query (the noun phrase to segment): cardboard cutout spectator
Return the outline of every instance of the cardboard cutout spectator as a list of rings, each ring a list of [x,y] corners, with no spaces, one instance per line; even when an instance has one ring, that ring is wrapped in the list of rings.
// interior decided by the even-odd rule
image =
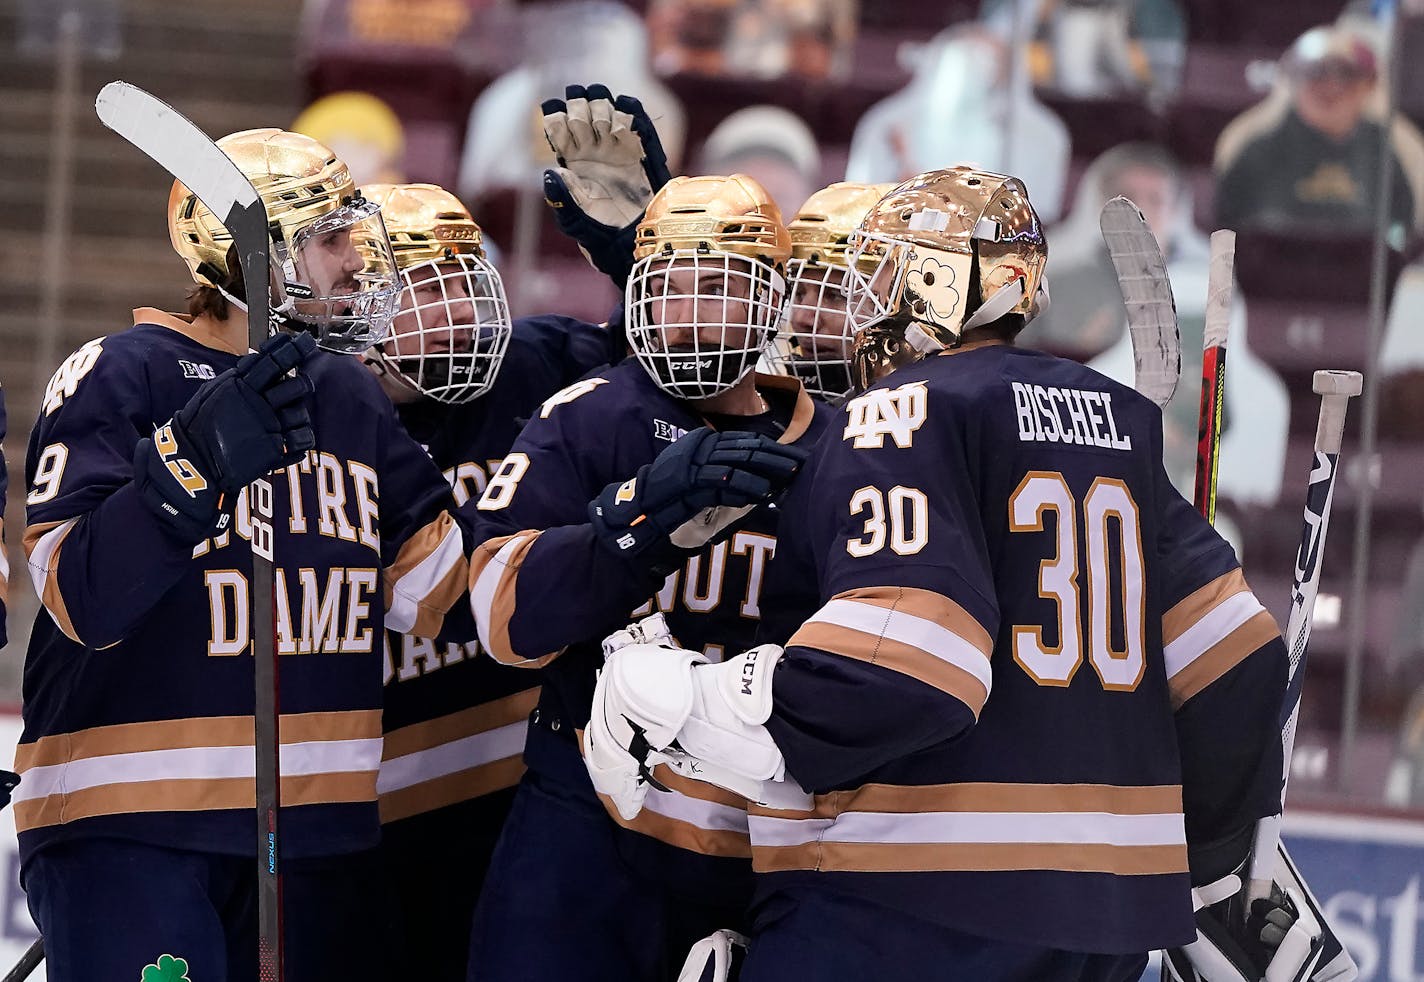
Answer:
[[[1419,226],[1424,195],[1424,139],[1412,124],[1400,117],[1386,124],[1377,110],[1379,70],[1376,54],[1362,35],[1347,26],[1313,28],[1300,37],[1281,60],[1282,84],[1278,91],[1229,125],[1216,146],[1216,212],[1219,225],[1239,229],[1253,227],[1276,231],[1324,230],[1361,234],[1373,229],[1379,192],[1380,153],[1387,124],[1395,187],[1390,216],[1394,241],[1401,244],[1407,232]]]
[[[753,177],[768,191],[784,215],[793,215],[820,184],[821,158],[816,140],[808,125],[792,112],[776,106],[764,105],[739,110],[722,120],[709,135],[700,154],[700,173],[725,175],[740,173]]]
[[[1150,144],[1123,144],[1104,153],[1084,172],[1069,219],[1050,231],[1049,273],[1053,299],[1050,308],[1023,334],[1023,343],[1072,354],[1110,377],[1132,384],[1134,368],[1121,294],[1099,230],[1099,213],[1106,200],[1121,193],[1139,204],[1163,250],[1177,305],[1184,369],[1182,382],[1164,412],[1164,461],[1175,486],[1189,497],[1192,491],[1199,407],[1199,361],[1204,331],[1209,255],[1208,238],[1191,224],[1192,202],[1177,162],[1164,148]],[[1284,383],[1247,345],[1245,307],[1238,297],[1232,313],[1231,347],[1222,442],[1219,494],[1240,504],[1273,504],[1280,492],[1289,423],[1289,401]]]
[[[654,69],[661,75],[683,74],[766,79],[790,76],[818,80],[843,76],[849,68],[857,24],[857,0],[652,0],[647,20],[652,43]]]
[[[1030,69],[1034,85],[1052,88],[1075,98],[1100,98],[1127,92],[1148,92],[1162,97],[1178,90],[1185,58],[1186,21],[1176,0],[986,0],[982,9],[983,21],[1007,39],[1023,29],[1030,40]]]
[[[850,148],[845,180],[863,183],[898,182],[926,170],[962,163],[1018,176],[1026,185],[1042,221],[1052,221],[1060,217],[1070,153],[1070,138],[1064,122],[1034,98],[1025,72],[1012,79],[1006,45],[984,29],[955,27],[938,35],[919,52],[910,84],[870,108],[857,124]]]
[[[470,202],[491,191],[508,188],[539,189],[543,169],[554,164],[542,132],[540,101],[563,92],[567,84],[605,83],[613,92],[637,95],[652,117],[674,172],[678,171],[686,128],[684,109],[675,95],[649,73],[647,32],[639,15],[624,5],[610,0],[577,0],[525,8],[524,36],[528,49],[520,67],[497,78],[480,96],[472,107],[458,182],[460,196]]]

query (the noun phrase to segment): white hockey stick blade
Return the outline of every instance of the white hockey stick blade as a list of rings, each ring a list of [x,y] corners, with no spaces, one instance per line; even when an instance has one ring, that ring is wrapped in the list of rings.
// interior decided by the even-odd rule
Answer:
[[[213,140],[188,119],[146,91],[127,82],[115,81],[103,86],[96,100],[96,112],[103,123],[138,148],[185,184],[215,215],[225,218],[237,207],[250,207],[258,198],[251,184],[232,161],[219,150],[215,157]]]
[[[1127,312],[1127,322],[1133,349],[1136,377],[1135,388],[1159,406],[1165,406],[1175,393],[1180,375],[1180,342],[1175,304],[1164,261],[1158,244],[1139,209],[1127,198],[1119,196],[1105,204],[1100,217],[1100,227],[1114,267]]]

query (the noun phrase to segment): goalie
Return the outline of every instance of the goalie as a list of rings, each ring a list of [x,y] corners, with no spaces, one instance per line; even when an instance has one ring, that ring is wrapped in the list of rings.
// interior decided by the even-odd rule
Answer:
[[[1208,940],[1190,960],[1226,951],[1227,978],[1300,978],[1317,945],[1288,901],[1225,919],[1214,902],[1237,892],[1257,821],[1279,813],[1280,738],[1275,723],[1287,671],[1280,631],[1245,583],[1233,552],[1172,488],[1161,467],[1161,413],[1148,399],[1075,363],[1013,346],[1015,336],[1041,308],[1046,241],[1022,184],[1009,177],[958,167],[919,175],[881,199],[852,238],[850,304],[860,387],[792,490],[772,578],[815,578],[821,598],[785,647],[766,643],[714,665],[651,624],[611,637],[584,744],[590,774],[626,817],[638,813],[655,763],[768,802],[767,783],[793,782],[815,795],[809,808],[751,807],[750,830],[758,886],[743,981],[944,977],[1005,980],[1138,979],[1151,949],[1184,945],[1194,938],[1193,887]],[[709,944],[709,965],[730,964],[726,944]]]

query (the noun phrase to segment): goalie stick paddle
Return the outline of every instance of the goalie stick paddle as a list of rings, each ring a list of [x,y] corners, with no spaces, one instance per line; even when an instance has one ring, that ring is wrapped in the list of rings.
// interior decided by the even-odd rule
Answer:
[[[96,112],[103,123],[165,168],[177,180],[184,184],[221,220],[231,234],[244,280],[251,349],[257,350],[269,335],[270,242],[267,215],[260,196],[235,164],[201,129],[168,105],[142,89],[120,80],[105,85],[96,99]],[[280,778],[279,749],[279,699],[273,587],[273,489],[265,476],[246,489],[251,520],[252,581],[249,593],[255,680],[254,740],[256,757],[259,977],[263,982],[279,982],[283,978],[282,899],[278,817]]]
[[[1107,202],[1100,215],[1100,228],[1116,274],[1127,312],[1127,322],[1135,364],[1135,388],[1160,407],[1166,406],[1176,391],[1181,369],[1180,342],[1175,304],[1165,264],[1158,243],[1137,206],[1127,198],[1119,196]]]
[[[1228,230],[1218,230],[1211,235],[1207,307],[1205,318],[1198,439],[1194,489],[1194,506],[1208,521],[1214,524],[1216,507],[1222,420],[1224,406],[1227,345],[1232,302],[1235,241],[1235,232]]]

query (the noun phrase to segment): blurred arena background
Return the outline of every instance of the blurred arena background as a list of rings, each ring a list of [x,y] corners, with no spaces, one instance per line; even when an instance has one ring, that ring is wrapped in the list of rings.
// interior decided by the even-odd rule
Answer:
[[[9,415],[10,646],[0,661],[0,702],[17,706],[25,642],[37,607],[21,554],[25,442],[50,373],[83,341],[125,327],[135,306],[180,307],[189,279],[164,234],[168,184],[157,167],[100,126],[91,105],[103,82],[125,78],[168,100],[213,135],[270,124],[320,137],[350,163],[357,180],[433,181],[458,191],[496,245],[516,315],[552,310],[600,319],[614,300],[608,285],[557,232],[541,201],[539,175],[550,159],[538,129],[538,104],[570,83],[604,82],[648,105],[681,172],[754,172],[791,215],[810,192],[834,180],[895,181],[926,168],[964,161],[1022,176],[1048,225],[1055,310],[1021,339],[1127,375],[1121,307],[1095,224],[1105,198],[1125,192],[1143,207],[1167,253],[1182,321],[1184,382],[1167,416],[1169,465],[1190,498],[1208,233],[1223,223],[1237,228],[1238,307],[1233,321],[1221,484],[1222,512],[1254,588],[1284,625],[1317,405],[1309,380],[1317,367],[1365,370],[1367,396],[1352,406],[1315,624],[1290,805],[1415,821],[1424,816],[1424,267],[1418,246],[1424,208],[1424,2],[1400,0],[945,0],[918,4],[869,0],[580,0],[550,4],[486,0],[7,0],[0,8],[0,362]],[[1402,894],[1379,893],[1359,923],[1393,918],[1369,971],[1381,978],[1416,979],[1419,866]]]

